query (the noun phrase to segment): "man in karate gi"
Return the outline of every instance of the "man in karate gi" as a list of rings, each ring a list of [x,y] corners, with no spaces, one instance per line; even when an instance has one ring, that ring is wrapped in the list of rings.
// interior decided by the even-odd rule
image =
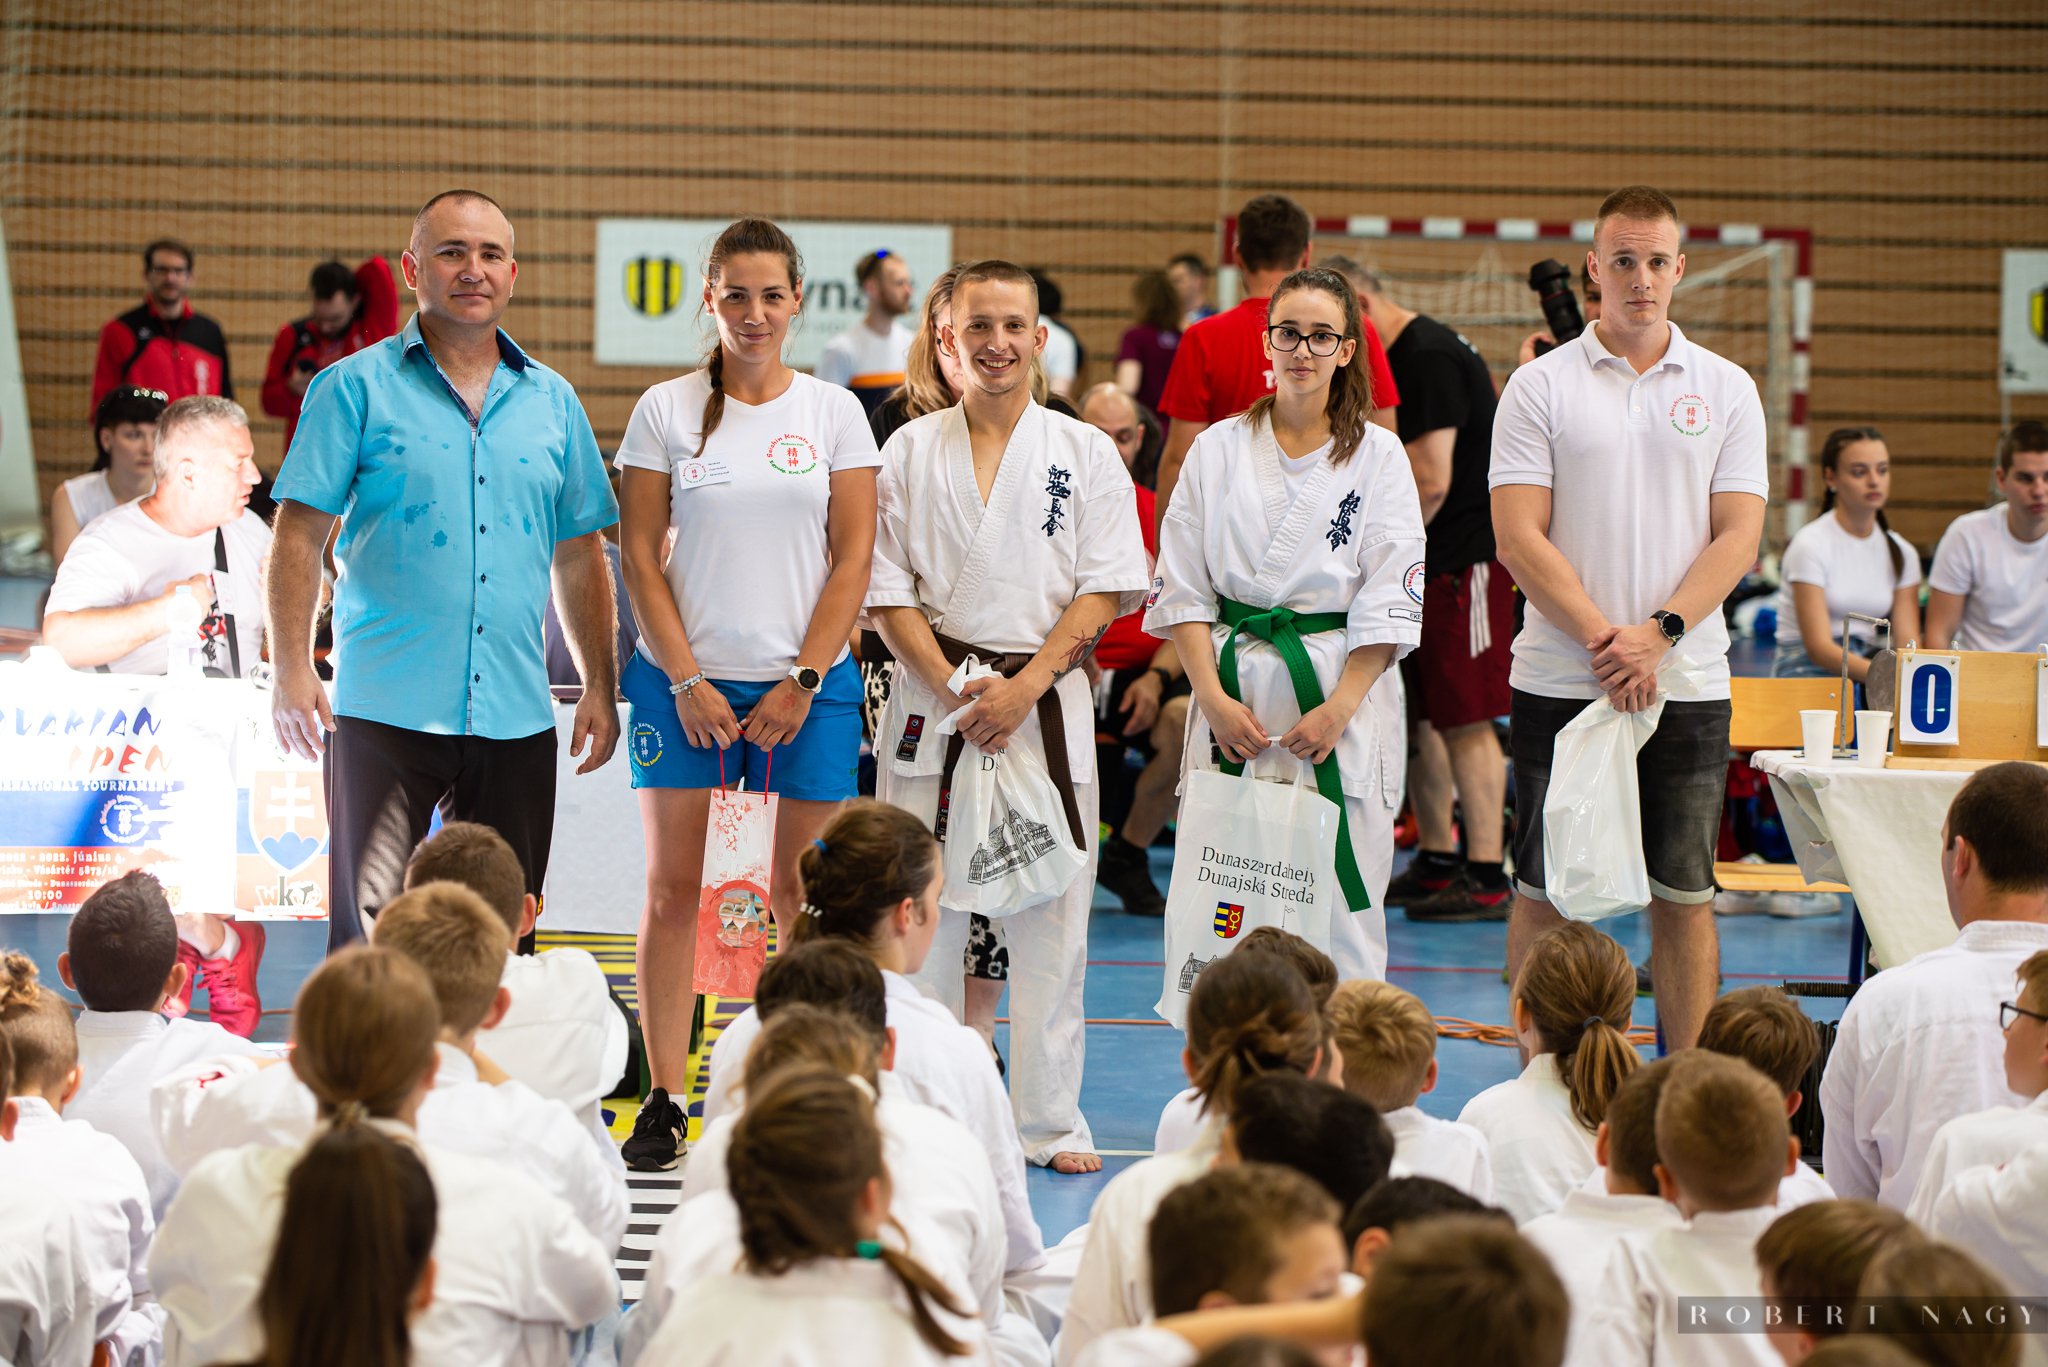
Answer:
[[[880,487],[880,521],[866,616],[902,664],[879,738],[878,797],[920,815],[947,839],[940,817],[962,743],[933,733],[941,720],[971,703],[958,734],[985,754],[1026,747],[1043,761],[1066,808],[1053,833],[1087,851],[1087,863],[1062,895],[1050,902],[995,919],[1011,955],[1012,1101],[1027,1158],[1072,1174],[1101,1168],[1078,1101],[1084,1061],[1082,996],[1088,912],[1096,870],[1098,797],[1089,686],[1081,667],[1111,621],[1141,605],[1149,580],[1130,478],[1106,435],[1030,401],[1030,365],[1046,344],[1034,285],[1024,269],[993,260],[962,268],[941,346],[962,361],[966,384],[961,404],[906,424],[887,443]],[[947,908],[918,982],[959,1013],[968,914]],[[947,682],[970,653],[1003,676],[969,682],[956,697]]]

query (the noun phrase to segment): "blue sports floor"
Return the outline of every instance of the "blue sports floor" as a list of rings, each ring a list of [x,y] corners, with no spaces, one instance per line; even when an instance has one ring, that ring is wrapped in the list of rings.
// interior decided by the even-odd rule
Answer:
[[[1086,993],[1089,1055],[1082,1099],[1104,1157],[1103,1174],[1068,1178],[1035,1168],[1030,1175],[1033,1202],[1049,1243],[1085,1220],[1092,1200],[1111,1175],[1149,1151],[1161,1105],[1185,1084],[1179,1063],[1180,1035],[1152,1016],[1161,974],[1161,922],[1125,916],[1108,894],[1098,894]],[[1390,979],[1418,994],[1436,1015],[1501,1025],[1507,1021],[1507,990],[1501,979],[1505,925],[1426,926],[1409,923],[1396,909],[1389,912]],[[1842,914],[1792,922],[1759,915],[1721,919],[1723,973],[1728,988],[1786,980],[1841,981],[1847,961],[1848,917]],[[284,1039],[291,995],[325,950],[325,926],[316,924],[273,924],[261,973],[266,1015],[258,1039]],[[1468,1098],[1519,1071],[1514,1049],[1446,1038],[1439,1046],[1441,1081],[1422,1103],[1430,1113],[1453,1117]],[[0,918],[0,946],[27,951],[53,984],[69,917],[37,915]],[[1639,962],[1648,955],[1647,926],[1639,915],[1607,926]],[[630,950],[617,940],[597,950],[609,970],[630,982]],[[1813,999],[1803,1003],[1812,1016],[1831,1019],[1839,1014],[1839,1000]],[[1153,851],[1158,884],[1166,887],[1170,849]],[[1650,1002],[1638,999],[1636,1024],[1655,1024]],[[1007,1027],[997,1037],[1007,1055]]]

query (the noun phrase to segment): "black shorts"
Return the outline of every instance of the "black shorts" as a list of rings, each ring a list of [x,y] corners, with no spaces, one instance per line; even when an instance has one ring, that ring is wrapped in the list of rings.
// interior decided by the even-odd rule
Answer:
[[[1679,904],[1710,904],[1715,893],[1714,862],[1726,789],[1731,705],[1730,701],[1666,702],[1657,730],[1638,754],[1637,769],[1644,859],[1653,896]],[[1518,892],[1544,901],[1543,812],[1556,734],[1588,705],[1587,700],[1551,698],[1514,690],[1511,696],[1510,746],[1515,785],[1516,825],[1514,851]]]

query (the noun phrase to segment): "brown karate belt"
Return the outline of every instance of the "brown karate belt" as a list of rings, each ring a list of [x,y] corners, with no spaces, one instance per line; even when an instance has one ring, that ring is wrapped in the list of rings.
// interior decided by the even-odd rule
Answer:
[[[1061,701],[1056,683],[1042,694],[1035,708],[1041,725],[1048,774],[1059,793],[1075,846],[1085,851],[1087,847],[1072,776]],[[971,654],[1005,678],[1013,677],[1031,662],[1033,654],[999,652],[976,646],[934,631],[935,640],[947,661],[957,668]],[[945,839],[944,826],[957,763],[965,748],[966,740],[957,730],[949,736],[942,769],[939,808],[941,842]]]

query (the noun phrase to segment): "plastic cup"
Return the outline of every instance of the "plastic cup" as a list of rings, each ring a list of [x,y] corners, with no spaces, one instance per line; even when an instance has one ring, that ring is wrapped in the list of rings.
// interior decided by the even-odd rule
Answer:
[[[1834,738],[1839,718],[1834,709],[1808,709],[1800,711],[1804,761],[1809,764],[1818,766],[1833,764]]]
[[[1861,767],[1879,768],[1884,767],[1892,723],[1892,713],[1887,710],[1859,710],[1855,711],[1856,727],[1857,761]]]

